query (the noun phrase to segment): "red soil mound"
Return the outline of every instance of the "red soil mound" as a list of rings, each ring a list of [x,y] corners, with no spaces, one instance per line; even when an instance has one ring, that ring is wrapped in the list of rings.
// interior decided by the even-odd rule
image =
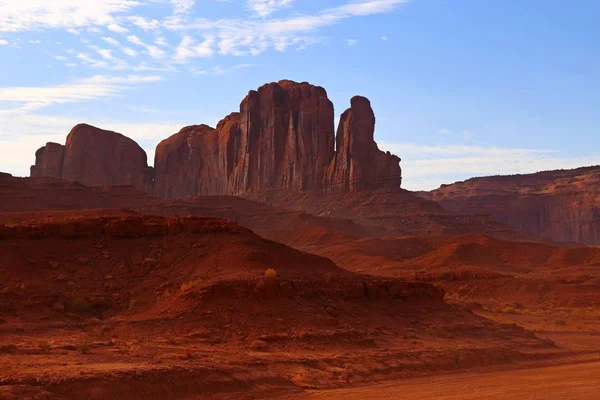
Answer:
[[[458,215],[441,208],[437,203],[423,199],[406,190],[397,190],[391,191],[375,190],[344,193],[324,193],[309,191],[292,193],[279,191],[246,194],[245,196],[271,205],[283,205],[287,208],[308,213],[322,217],[349,219],[366,228],[370,236],[383,236],[414,235],[422,236],[437,235],[452,235],[470,233],[482,233],[504,238],[521,239],[522,237],[507,226],[493,221],[486,215]]]
[[[0,223],[16,223],[33,220],[58,219],[68,216],[105,215],[131,215],[137,212],[152,215],[204,216],[229,219],[250,228],[265,237],[288,244],[305,246],[320,243],[324,240],[332,242],[365,236],[367,230],[350,220],[315,216],[304,212],[288,210],[241,198],[230,196],[209,196],[186,200],[160,200],[146,195],[129,186],[105,187],[87,187],[77,183],[53,178],[15,178],[9,175],[0,175]]]
[[[262,239],[248,230],[233,223],[217,219],[201,218],[175,218],[127,216],[119,217],[76,218],[0,226],[0,263],[6,266],[0,272],[5,291],[14,294],[10,302],[14,307],[40,305],[52,306],[58,303],[68,309],[71,302],[81,300],[81,296],[90,297],[91,306],[98,309],[123,309],[133,299],[149,291],[152,297],[156,291],[165,290],[177,291],[181,285],[193,282],[209,285],[219,280],[254,279],[260,278],[266,269],[273,267],[282,279],[348,274],[326,259],[300,252],[280,244]]]
[[[61,179],[45,177],[41,178],[17,178],[10,175],[0,173],[0,212],[25,212],[47,210],[93,209],[106,208],[130,208],[153,201],[152,197],[146,195],[130,186],[100,187],[87,187],[79,183],[66,181]]]
[[[475,301],[490,304],[519,302],[523,304],[539,306],[551,300],[558,307],[586,307],[600,304],[599,276],[600,266],[600,249],[587,247],[561,247],[538,243],[505,241],[482,235],[462,235],[456,236],[366,238],[329,245],[311,247],[310,251],[330,258],[339,265],[350,270],[388,276],[394,276],[434,282],[447,290],[450,297],[458,297],[465,301]]]
[[[328,386],[397,374],[409,375],[429,370],[445,370],[491,362],[498,363],[549,357],[559,351],[516,325],[500,325],[443,303],[443,291],[428,283],[376,278],[343,270],[327,259],[263,239],[234,223],[212,218],[157,217],[86,211],[84,217],[39,220],[0,226],[0,297],[0,333],[4,339],[0,351],[0,381],[8,393],[30,393],[97,398],[183,398],[199,390],[208,393],[247,389],[262,385],[270,387],[293,387]],[[534,346],[550,353],[540,356],[527,353]],[[267,268],[276,269],[276,277],[265,278]]]

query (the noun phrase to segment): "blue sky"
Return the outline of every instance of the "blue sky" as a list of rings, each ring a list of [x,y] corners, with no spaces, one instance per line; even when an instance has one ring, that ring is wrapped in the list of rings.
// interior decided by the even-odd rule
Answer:
[[[381,148],[395,152],[403,159],[403,185],[409,189],[428,189],[473,176],[517,173],[600,164],[600,2],[593,0],[564,1],[546,0],[165,0],[0,0],[0,170],[24,176],[34,160],[34,151],[48,141],[63,143],[70,128],[78,122],[86,122],[133,137],[147,150],[151,163],[156,142],[178,131],[183,125],[206,123],[214,125],[225,115],[236,110],[247,91],[268,82],[286,78],[325,86],[339,116],[356,93],[370,98],[377,118],[376,138]]]

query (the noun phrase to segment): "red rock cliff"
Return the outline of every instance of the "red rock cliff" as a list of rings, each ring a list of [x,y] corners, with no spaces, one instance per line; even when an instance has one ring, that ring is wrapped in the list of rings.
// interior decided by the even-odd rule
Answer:
[[[136,142],[118,133],[104,130],[85,124],[81,124],[74,127],[67,137],[65,146],[54,143],[49,143],[37,151],[35,164],[31,169],[31,176],[50,176],[78,182],[91,186],[100,185],[132,185],[143,191],[152,191],[152,182],[153,170],[148,167],[146,153]]]
[[[510,226],[518,231],[559,242],[576,242],[592,245],[600,245],[600,167],[587,167],[573,170],[556,170],[524,175],[502,176],[475,178],[449,185],[443,185],[439,189],[421,194],[422,196],[433,200],[451,211],[471,214],[476,213],[488,214],[494,219]]]
[[[172,198],[197,195],[228,194],[236,195],[267,190],[299,190],[350,191],[383,187],[399,189],[401,180],[399,158],[380,151],[373,139],[375,118],[368,100],[359,96],[352,99],[352,107],[342,116],[337,141],[337,151],[334,150],[334,108],[324,88],[285,80],[277,83],[270,83],[250,92],[240,105],[240,112],[232,114],[221,121],[214,130],[206,126],[186,128],[158,145],[155,159],[156,177],[154,194],[160,197]]]
[[[36,151],[35,157],[36,155],[35,165],[31,166],[31,176],[34,177],[48,176],[53,177],[61,177],[64,159],[65,146],[56,143],[48,142],[46,145]]]
[[[189,126],[158,144],[156,151],[154,170],[147,166],[145,152],[132,140],[114,132],[105,131],[86,125],[77,125],[69,135],[65,146],[49,144],[36,152],[36,163],[31,170],[31,176],[52,176],[80,182],[87,185],[132,185],[141,190],[162,198],[176,198],[205,195],[237,195],[275,190],[353,191],[382,188],[399,190],[401,181],[399,158],[379,150],[374,140],[375,118],[369,101],[362,97],[353,97],[350,108],[342,116],[336,142],[334,134],[334,108],[324,89],[310,84],[284,80],[261,86],[258,90],[250,92],[241,103],[239,113],[233,113],[221,120],[215,129],[205,125]]]
[[[381,188],[395,189],[400,186],[401,179],[400,158],[394,155],[380,151],[374,139],[375,117],[369,100],[360,96],[356,96],[351,99],[351,107],[342,114],[336,138],[336,151],[325,177],[325,186],[331,191],[356,191],[364,189]]]

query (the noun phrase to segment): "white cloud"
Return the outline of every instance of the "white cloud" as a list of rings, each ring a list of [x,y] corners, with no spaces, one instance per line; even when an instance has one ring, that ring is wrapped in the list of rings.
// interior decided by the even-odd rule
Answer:
[[[293,3],[294,0],[247,0],[247,4],[248,8],[258,15],[262,17],[267,17],[281,8],[289,6]]]
[[[169,44],[166,39],[167,38],[162,37],[158,37],[155,41],[155,44],[159,46],[163,46],[164,47],[169,46]]]
[[[111,45],[115,47],[125,54],[131,57],[136,57],[138,54],[138,52],[129,47],[125,46],[124,46],[117,40],[111,37],[102,37],[102,40],[106,43]]]
[[[144,53],[155,59],[160,59],[165,56],[166,52],[158,47],[153,45],[148,45],[145,43],[138,37],[134,35],[130,35],[132,36],[127,36],[127,40],[133,44],[137,45],[146,49]]]
[[[119,47],[120,45],[119,41],[116,40],[116,39],[109,37],[102,37],[102,40],[111,45],[116,46],[114,47]]]
[[[110,23],[112,24],[107,25],[107,29],[110,31],[117,33],[126,33],[130,31],[126,28],[120,25],[114,23]]]
[[[358,43],[358,40],[354,39],[349,39],[348,38],[347,43],[349,46],[353,46]]]
[[[144,46],[144,44],[137,36],[133,35],[129,36],[127,38],[128,41],[139,46]]]
[[[89,54],[85,53],[80,53],[75,56],[85,64],[87,64],[94,68],[108,68],[109,66],[110,65],[106,62],[101,60],[98,60],[90,56]]]
[[[190,32],[198,32],[203,36],[212,36],[217,41],[220,55],[258,55],[271,47],[281,51],[292,45],[299,49],[304,49],[306,45],[320,42],[314,37],[314,32],[321,28],[338,23],[346,19],[354,17],[373,15],[391,11],[409,0],[364,0],[360,2],[347,3],[341,6],[327,9],[313,15],[303,15],[280,19],[267,19],[259,21],[251,19],[214,19],[200,18],[190,23],[183,23],[179,20],[165,21],[165,27],[172,30],[186,32],[186,36],[192,36]]]
[[[400,144],[380,142],[379,147],[383,150],[392,152],[402,158],[403,186],[410,190],[429,190],[434,189],[445,183],[451,183],[476,176],[503,174],[532,173],[545,170],[574,168],[586,165],[595,165],[600,164],[600,154],[591,154],[583,156],[568,156],[557,150],[492,147],[456,144],[452,145],[428,146],[404,143]]]
[[[349,18],[371,15],[390,11],[409,0],[338,0],[342,5],[306,14],[294,13],[275,17],[276,11],[291,10],[294,0],[243,0],[249,15],[245,17],[220,19],[200,18],[193,19],[194,0],[18,0],[0,0],[0,31],[15,31],[60,29],[80,36],[83,44],[94,44],[99,38],[97,34],[108,31],[121,35],[135,46],[125,47],[118,45],[116,39],[105,36],[101,39],[130,57],[140,57],[139,62],[154,68],[168,68],[174,63],[184,63],[195,57],[207,57],[216,54],[223,56],[257,56],[270,49],[282,52],[292,48],[300,50],[325,40],[317,34],[319,29],[342,21]],[[114,70],[125,69],[124,64],[94,59],[82,52],[85,63],[94,67]],[[151,16],[142,13],[149,3],[167,3],[171,5],[170,14]],[[179,46],[170,46],[163,33],[164,29],[175,31],[182,40]],[[139,34],[139,29],[152,34],[152,39]],[[356,39],[351,39],[348,43],[352,45]],[[8,44],[1,40],[0,44]]]
[[[146,17],[138,16],[132,16],[127,18],[132,22],[132,23],[145,31],[154,31],[159,29],[160,27],[160,23],[158,20],[154,19],[150,20],[145,18]]]
[[[214,37],[206,37],[201,43],[197,44],[193,38],[189,36],[184,36],[182,40],[176,50],[174,57],[174,61],[178,63],[185,63],[188,58],[201,57],[209,57],[214,54],[213,46],[214,44]]]
[[[104,58],[108,60],[111,60],[115,57],[112,56],[112,50],[108,49],[99,49],[97,52]]]
[[[137,84],[155,82],[161,80],[161,76],[145,75],[110,76],[96,75],[89,78],[83,79],[70,83],[57,86],[39,87],[8,87],[0,88],[0,105],[8,104],[10,108],[3,107],[0,111],[1,115],[11,115],[28,112],[52,105],[93,100],[115,96]]]
[[[388,41],[388,37],[386,36],[381,36],[381,40],[385,42],[386,41]]]
[[[104,26],[115,22],[115,14],[126,12],[141,4],[139,0],[67,0],[0,0],[0,31],[20,31],[50,28],[78,28],[97,25]]]
[[[133,49],[129,47],[122,47],[122,51],[127,55],[131,57],[136,57],[138,54],[138,52]]]
[[[3,39],[0,39],[0,46],[8,45],[9,43],[9,42]]]
[[[182,14],[187,13],[191,11],[195,3],[195,0],[171,0],[171,3],[174,9],[175,14]]]

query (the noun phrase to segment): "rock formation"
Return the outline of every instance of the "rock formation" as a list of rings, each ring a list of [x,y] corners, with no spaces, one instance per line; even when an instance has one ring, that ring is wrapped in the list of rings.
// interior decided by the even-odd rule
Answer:
[[[62,172],[65,148],[66,147],[57,143],[50,142],[35,152],[36,160],[35,165],[31,167],[31,177],[37,177],[45,176],[54,177],[62,177]]]
[[[266,84],[255,91],[251,91],[241,103],[239,112],[233,113],[221,120],[215,129],[206,125],[188,126],[157,145],[154,170],[147,167],[145,152],[133,141],[117,133],[105,131],[86,125],[77,125],[69,135],[65,147],[51,142],[36,153],[36,164],[31,169],[31,176],[52,176],[80,182],[87,185],[119,185],[128,184],[155,196],[165,198],[179,198],[204,195],[238,195],[268,191],[282,191],[315,190],[326,193],[385,188],[391,190],[399,190],[401,181],[400,158],[379,150],[374,140],[375,117],[369,101],[363,97],[353,97],[351,107],[342,115],[336,140],[334,133],[334,108],[324,88],[312,85],[284,80],[279,82]]]
[[[356,96],[351,99],[351,108],[345,111],[341,117],[336,138],[336,152],[328,168],[325,178],[325,186],[331,191],[355,191],[372,188],[387,188],[392,189],[400,186],[401,179],[400,158],[394,155],[380,151],[374,139],[375,117],[369,100],[360,96]]]
[[[37,151],[35,165],[31,167],[31,177],[50,176],[78,182],[91,186],[104,185],[131,185],[143,191],[152,192],[153,169],[147,166],[147,157],[145,151],[134,141],[118,133],[104,130],[85,124],[81,124],[74,127],[68,135],[65,146],[54,143],[48,143]]]
[[[592,245],[600,245],[600,171],[600,167],[588,167],[572,170],[556,170],[524,175],[502,176],[475,178],[449,185],[443,185],[439,189],[420,194],[439,203],[445,208],[454,212],[488,214],[494,219],[510,226],[518,231],[559,242],[576,242]]]
[[[337,138],[337,150],[334,150],[334,108],[324,88],[285,80],[277,83],[270,83],[250,92],[240,105],[240,112],[231,114],[219,123],[215,130],[204,125],[184,128],[177,134],[160,143],[157,148],[155,161],[156,175],[154,194],[160,197],[173,198],[188,196],[224,194],[234,195],[269,190],[303,190],[350,191],[382,187],[399,189],[401,180],[399,158],[379,150],[373,139],[375,118],[368,99],[360,97],[352,98],[351,108],[343,114]]]

